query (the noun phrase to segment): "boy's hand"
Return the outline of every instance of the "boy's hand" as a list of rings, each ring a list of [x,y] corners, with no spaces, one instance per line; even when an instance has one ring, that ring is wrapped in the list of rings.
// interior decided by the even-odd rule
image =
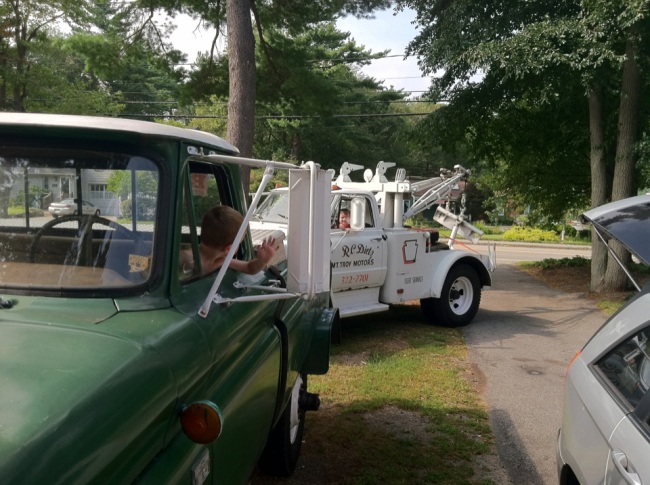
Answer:
[[[276,241],[274,237],[269,237],[264,239],[261,245],[257,249],[257,254],[258,258],[266,264],[272,259],[278,249]]]

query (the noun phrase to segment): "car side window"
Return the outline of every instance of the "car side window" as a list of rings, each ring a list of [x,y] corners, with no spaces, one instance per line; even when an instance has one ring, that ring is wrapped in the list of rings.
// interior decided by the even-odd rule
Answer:
[[[619,392],[620,394],[633,410],[637,408],[650,387],[650,348],[648,344],[650,333],[650,328],[645,328],[617,346],[597,362],[597,366],[604,375]]]
[[[183,283],[193,280],[201,276],[201,270],[198,263],[200,259],[198,249],[201,236],[201,221],[203,214],[211,208],[221,204],[233,206],[232,195],[232,188],[229,184],[229,180],[224,170],[217,166],[203,163],[191,162],[187,174],[190,183],[184,183],[184,191],[182,203],[181,246],[181,253],[179,259],[179,280]]]

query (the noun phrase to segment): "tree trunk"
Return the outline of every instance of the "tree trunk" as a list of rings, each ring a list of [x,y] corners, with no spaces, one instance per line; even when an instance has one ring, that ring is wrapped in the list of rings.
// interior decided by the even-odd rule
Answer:
[[[6,100],[7,92],[7,85],[6,78],[0,78],[0,111],[5,111],[7,106]],[[4,65],[0,65],[0,69],[3,69],[3,72],[6,72],[6,64]]]
[[[622,85],[620,102],[615,166],[612,190],[612,200],[615,201],[636,195],[637,189],[634,179],[636,163],[635,144],[638,140],[642,82],[641,73],[636,58],[637,48],[629,36],[626,46],[626,58],[623,65]],[[628,280],[624,272],[613,258],[609,258],[602,291],[622,291],[627,289]],[[628,265],[631,260],[630,254],[619,244],[612,244],[613,249],[624,264]]]
[[[605,141],[604,126],[604,118],[602,100],[602,87],[597,85],[592,87],[589,96],[590,148],[591,183],[591,208],[598,207],[606,202],[607,181],[604,145]],[[607,249],[592,228],[591,278],[590,283],[591,291],[598,291],[603,283],[607,265]]]
[[[251,17],[251,0],[227,0],[226,12],[227,16],[227,30],[229,69],[229,91],[227,139],[239,149],[241,156],[252,157],[253,147],[255,115],[256,81],[255,50],[255,41]],[[248,192],[250,183],[250,169],[242,167],[242,180],[246,192]]]
[[[15,23],[13,30],[13,34],[16,52],[15,57],[15,73],[12,91],[12,107],[15,112],[25,112],[24,102],[27,92],[26,84],[27,56],[27,40],[28,34],[27,19],[22,17],[17,4],[14,7]]]
[[[299,161],[300,161],[298,157],[299,157],[301,149],[301,144],[302,146],[300,134],[296,133],[294,133],[292,139],[291,153],[290,155],[292,160]]]

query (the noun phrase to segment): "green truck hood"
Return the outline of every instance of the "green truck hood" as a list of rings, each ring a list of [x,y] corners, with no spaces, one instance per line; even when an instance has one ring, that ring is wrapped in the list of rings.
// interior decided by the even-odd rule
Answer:
[[[98,323],[117,313],[111,300],[62,300],[61,311],[53,310],[52,299],[44,303],[40,312],[39,299],[23,300],[21,307],[0,313],[0,483],[53,483],[47,477],[61,477],[62,483],[87,482],[89,477],[118,475],[129,476],[128,469],[139,469],[135,461],[147,461],[162,448],[165,429],[169,422],[176,396],[171,374],[154,348],[128,339],[108,334]],[[91,422],[93,433],[87,432]]]

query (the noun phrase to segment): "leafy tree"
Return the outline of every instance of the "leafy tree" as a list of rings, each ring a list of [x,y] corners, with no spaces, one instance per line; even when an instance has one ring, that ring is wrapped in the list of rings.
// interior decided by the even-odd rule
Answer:
[[[84,60],[75,53],[64,47],[65,39],[58,37],[52,37],[32,44],[31,53],[32,64],[29,75],[25,81],[26,91],[30,94],[24,98],[24,106],[26,111],[92,115],[105,115],[114,116],[120,113],[124,107],[121,103],[122,98],[112,93],[94,77],[84,71]]]
[[[305,2],[298,0],[226,0],[226,16],[228,41],[229,77],[229,108],[228,139],[239,148],[244,157],[252,155],[254,134],[256,90],[255,41],[254,28],[263,52],[268,56],[270,64],[277,60],[269,56],[264,31],[270,28],[277,27],[286,31],[290,35],[295,35],[306,30],[323,21],[331,21],[338,15],[350,14],[360,16],[367,15],[375,9],[388,7],[392,2],[388,0],[324,0],[317,2]],[[164,5],[171,9],[183,9],[197,15],[211,25],[218,27],[223,24],[223,2],[199,2],[192,0],[183,0],[175,4],[167,0],[159,0],[158,6]],[[242,175],[245,186],[249,181],[249,174],[246,170]],[[251,19],[251,14],[255,20],[254,25]]]
[[[266,31],[266,55],[258,42],[257,49],[257,94],[254,151],[258,158],[300,161],[313,160],[325,167],[338,169],[345,160],[372,165],[380,160],[397,161],[408,159],[406,135],[410,126],[405,118],[385,115],[408,113],[411,108],[404,101],[404,93],[385,88],[376,80],[360,75],[358,68],[374,57],[385,53],[372,53],[350,41],[348,33],[337,31],[332,23],[323,23],[292,37],[282,30],[270,29]],[[222,135],[226,115],[224,111],[225,99],[214,96],[205,98],[199,93],[189,91],[199,102],[186,108],[194,113],[216,118],[191,120],[191,125]],[[210,91],[216,93],[227,93],[227,79],[214,77]],[[221,69],[227,70],[225,61]]]
[[[32,54],[32,49],[35,44],[42,43],[54,32],[59,24],[65,24],[69,26],[85,25],[88,18],[90,6],[88,0],[54,0],[46,2],[35,0],[11,0],[0,5],[0,109],[4,110],[9,108],[15,111],[25,111],[25,100],[28,95],[28,83],[30,76],[30,71],[35,64]]]
[[[384,89],[376,80],[359,75],[358,68],[374,55],[348,39],[349,33],[337,31],[332,23],[324,23],[298,35],[290,36],[279,30],[267,30],[266,50],[270,57],[265,56],[262,49],[258,49],[258,115],[264,118],[256,122],[256,152],[264,157],[283,158],[298,161],[313,160],[328,168],[338,168],[343,161],[375,162],[386,157],[392,158],[400,152],[400,144],[394,141],[404,120],[397,118],[384,118],[371,116],[388,114],[391,110],[391,102],[404,99],[404,93]]]
[[[586,192],[577,181],[591,177],[591,206],[599,205],[610,199],[615,200],[635,194],[634,176],[640,130],[641,98],[647,83],[639,66],[647,60],[648,37],[647,2],[623,2],[619,0],[571,0],[559,2],[479,2],[475,0],[444,1],[402,0],[399,5],[415,8],[421,31],[409,48],[410,52],[416,54],[425,73],[445,72],[432,83],[431,95],[450,101],[448,107],[436,113],[431,125],[433,134],[445,138],[448,143],[467,141],[475,157],[492,167],[500,163],[507,167],[501,174],[521,181],[510,186],[522,200],[535,200],[551,212],[585,203]],[[602,246],[594,243],[592,258],[592,288],[604,291],[618,289],[625,284],[625,275],[611,263],[605,273],[606,254]],[[526,188],[525,177],[531,178]]]
[[[147,118],[173,113],[177,105],[181,90],[181,86],[186,74],[179,65],[185,62],[186,55],[172,48],[167,39],[173,27],[169,22],[161,24],[154,22],[151,10],[143,8],[135,2],[121,2],[99,1],[92,13],[91,22],[95,27],[93,31],[78,30],[66,41],[66,48],[85,58],[86,73],[98,80],[107,91],[118,97],[124,105],[122,115],[133,117],[143,116]]]

